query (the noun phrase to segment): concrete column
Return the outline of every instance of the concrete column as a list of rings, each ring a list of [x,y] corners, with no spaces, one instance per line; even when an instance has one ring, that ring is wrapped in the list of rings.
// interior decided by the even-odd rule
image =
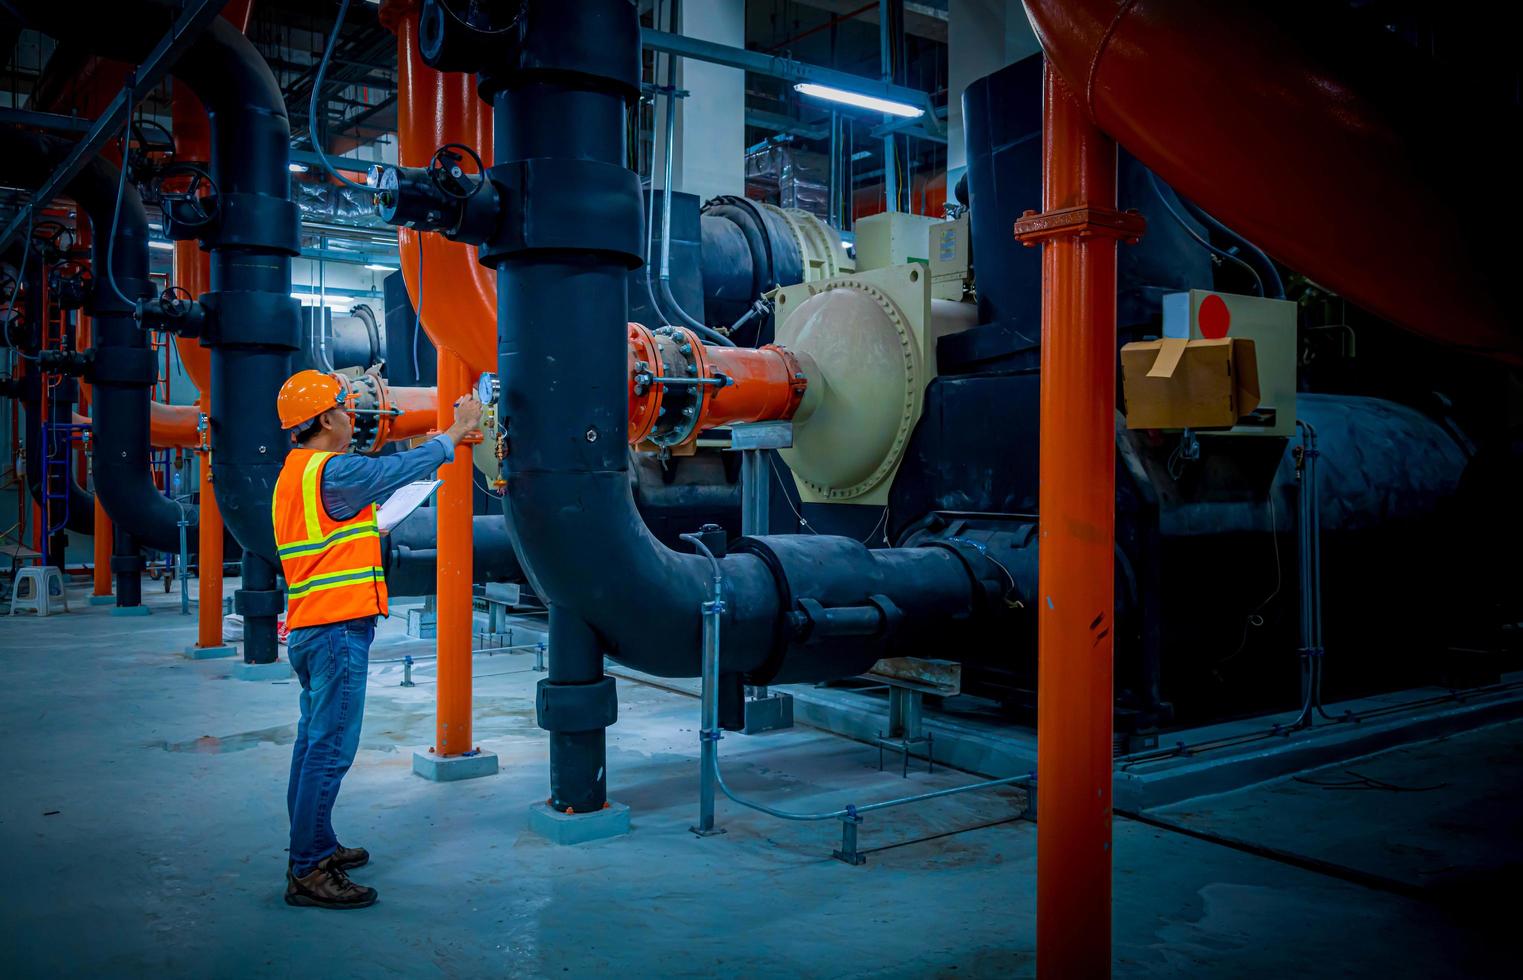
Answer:
[[[1039,51],[1039,46],[1028,20],[1021,0],[949,0],[948,25],[949,88],[948,105],[948,171],[947,186],[949,197],[966,168],[962,99],[963,92],[971,82]]]
[[[719,194],[743,194],[745,134],[744,71],[681,58],[678,62],[677,85],[693,93],[678,106],[673,167],[674,189],[698,195],[702,201]],[[745,47],[745,0],[688,0],[679,6],[677,33],[739,48]],[[663,139],[666,107],[664,99],[658,106],[655,120],[657,176],[663,174],[665,149]],[[665,83],[666,55],[659,58],[658,82]]]

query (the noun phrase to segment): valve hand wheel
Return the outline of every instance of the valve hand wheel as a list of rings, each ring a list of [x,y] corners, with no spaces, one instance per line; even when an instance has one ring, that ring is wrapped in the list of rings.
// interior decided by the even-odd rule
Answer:
[[[186,228],[200,228],[212,223],[218,215],[218,188],[208,171],[194,164],[178,163],[166,167],[154,179],[152,186],[165,219]]]

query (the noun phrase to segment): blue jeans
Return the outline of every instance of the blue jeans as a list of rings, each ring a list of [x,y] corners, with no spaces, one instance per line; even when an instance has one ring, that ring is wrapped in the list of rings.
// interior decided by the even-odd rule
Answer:
[[[367,618],[315,627],[292,629],[288,642],[288,657],[301,684],[299,724],[293,749],[288,795],[291,870],[298,878],[307,875],[339,846],[331,825],[331,812],[343,778],[352,765],[358,747],[365,699],[369,648],[374,637],[374,619]]]

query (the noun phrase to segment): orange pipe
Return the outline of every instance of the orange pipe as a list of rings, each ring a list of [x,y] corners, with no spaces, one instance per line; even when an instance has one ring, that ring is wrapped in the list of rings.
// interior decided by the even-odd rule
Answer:
[[[476,249],[430,233],[420,235],[408,228],[399,228],[399,264],[415,308],[420,305],[419,237],[422,241],[422,328],[439,349],[455,352],[476,374],[496,370],[496,274],[478,263]],[[417,43],[418,7],[416,0],[389,0],[381,6],[381,21],[397,34],[398,68],[398,156],[402,166],[423,167],[439,146],[453,142],[473,146],[489,166],[492,159],[491,120],[477,94],[474,75],[437,72],[423,63]]]
[[[643,379],[691,361],[695,378],[727,380],[723,387],[709,387],[698,414],[698,423],[683,446],[696,440],[700,432],[729,424],[793,418],[809,384],[795,354],[774,344],[755,349],[704,345],[693,332],[684,328],[667,328],[670,332],[658,334],[637,323],[628,324],[630,377],[628,438],[631,446],[642,442],[654,428],[670,386]]]
[[[798,409],[808,384],[795,355],[786,349],[773,344],[756,349],[716,346],[704,347],[710,377],[725,376],[732,383],[713,391],[700,412],[700,429],[716,428],[732,423],[791,419]]]
[[[165,404],[155,401],[150,404],[150,441],[156,448],[186,448],[198,446],[200,439],[197,429],[200,411],[196,405]]]
[[[197,646],[203,648],[222,646],[224,528],[213,484],[209,431],[198,447],[199,493],[198,559],[198,625]],[[201,406],[203,411],[209,411],[208,399],[203,395]]]
[[[453,402],[471,390],[474,376],[497,369],[496,275],[478,264],[475,248],[447,241],[440,236],[398,228],[400,265],[422,328],[438,349],[437,422],[441,431],[453,423]],[[438,471],[443,482],[437,498],[437,600],[438,690],[435,751],[442,756],[471,751],[472,465],[470,454],[461,447],[454,461]],[[379,11],[382,22],[397,34],[398,70],[398,155],[401,166],[423,167],[438,147],[451,142],[471,145],[489,165],[492,150],[489,126],[472,75],[439,73],[423,64],[418,46],[418,5],[417,0],[388,0]]]
[[[150,405],[150,443],[155,448],[189,448],[197,446],[200,438],[197,429],[200,410],[197,405],[183,405],[169,404],[153,401]],[[89,425],[92,419],[76,412],[71,415],[74,424]]]
[[[437,611],[436,618],[438,687],[435,752],[443,756],[458,755],[472,750],[472,577],[473,573],[472,532],[473,463],[467,446],[456,449],[453,461],[439,468],[438,476],[443,482],[437,493]],[[452,351],[440,350],[437,426],[441,432],[453,424],[454,401],[472,391],[474,374]]]
[[[1079,103],[1049,66],[1044,76],[1043,215],[1028,212],[1016,225],[1016,236],[1027,246],[1044,241],[1039,453],[1038,754],[1038,972],[1041,977],[1108,977],[1111,955],[1112,674],[1115,476],[1116,239],[1141,233],[1137,217],[1116,214],[1116,146],[1087,119]]]
[[[112,575],[110,566],[113,538],[113,525],[96,495],[94,499],[93,552],[93,596],[107,597],[112,595]]]
[[[410,439],[434,431],[438,415],[438,390],[433,387],[390,387],[387,392],[391,408],[402,411],[401,415],[391,417],[385,422],[386,439],[390,441]]]

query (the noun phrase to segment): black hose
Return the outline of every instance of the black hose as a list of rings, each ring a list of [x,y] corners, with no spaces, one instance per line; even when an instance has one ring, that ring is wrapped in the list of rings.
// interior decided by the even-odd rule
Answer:
[[[1214,245],[1195,230],[1182,214],[1178,212],[1169,201],[1169,196],[1173,193],[1171,188],[1167,194],[1164,188],[1152,172],[1148,170],[1148,178],[1153,191],[1164,208],[1188,235],[1209,252],[1246,270],[1253,278],[1260,296],[1265,296],[1265,288],[1259,272],[1249,263],[1243,259]]]
[[[1283,281],[1273,260],[1259,247],[1218,220],[1203,209],[1186,199],[1180,198],[1179,201],[1190,215],[1219,234],[1232,239],[1239,243],[1241,248],[1253,256],[1269,287],[1268,295],[1272,298],[1285,299],[1286,295]]]

